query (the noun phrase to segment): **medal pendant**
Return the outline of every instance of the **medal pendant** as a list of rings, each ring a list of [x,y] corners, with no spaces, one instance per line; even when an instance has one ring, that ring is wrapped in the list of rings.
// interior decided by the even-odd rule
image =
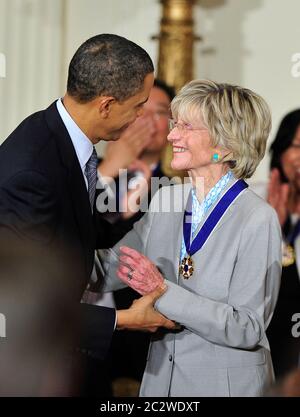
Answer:
[[[179,266],[179,272],[183,277],[185,279],[189,279],[193,274],[194,270],[194,266],[193,261],[190,255],[186,255],[188,256],[184,257]]]
[[[292,246],[285,243],[283,244],[282,253],[282,265],[283,267],[287,267],[291,265],[295,262],[295,255],[294,250]]]

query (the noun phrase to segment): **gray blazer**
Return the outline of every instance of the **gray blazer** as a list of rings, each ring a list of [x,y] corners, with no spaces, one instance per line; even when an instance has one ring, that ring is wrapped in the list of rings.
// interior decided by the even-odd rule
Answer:
[[[166,292],[156,303],[155,308],[166,316],[182,325],[181,331],[160,330],[152,338],[140,392],[140,396],[260,396],[273,380],[273,369],[265,331],[271,319],[279,291],[281,271],[281,232],[275,211],[262,199],[249,189],[244,190],[227,210],[201,250],[194,255],[195,272],[190,279],[184,280],[178,273],[178,269],[182,238],[183,212],[191,185],[177,185],[172,187],[164,187],[154,196],[148,212],[114,248],[117,253],[119,245],[125,245],[141,251],[156,264],[165,278],[168,288]],[[123,285],[115,276],[116,262],[108,258],[106,290],[120,289]],[[233,184],[234,180],[228,184],[223,193]],[[203,220],[211,213],[212,207]]]

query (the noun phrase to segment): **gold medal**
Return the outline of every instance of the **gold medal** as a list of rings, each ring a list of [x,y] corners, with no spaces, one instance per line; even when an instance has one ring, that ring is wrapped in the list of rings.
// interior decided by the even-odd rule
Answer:
[[[186,255],[188,256],[184,257],[179,266],[179,272],[183,277],[185,279],[189,279],[193,274],[194,270],[194,266],[193,261],[190,255]]]
[[[283,244],[282,251],[282,265],[283,267],[287,267],[291,265],[295,262],[295,254],[294,250],[292,246],[284,242]]]

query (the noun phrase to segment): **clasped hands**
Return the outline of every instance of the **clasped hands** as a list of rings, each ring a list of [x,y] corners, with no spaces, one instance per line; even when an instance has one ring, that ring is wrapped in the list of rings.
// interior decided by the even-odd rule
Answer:
[[[140,320],[138,328],[153,332],[160,327],[165,327],[169,329],[178,329],[178,324],[168,319],[154,309],[153,305],[160,296],[166,291],[167,287],[162,276],[156,266],[145,256],[134,249],[123,246],[124,247],[120,247],[121,256],[119,257],[120,263],[117,272],[118,278],[144,297],[135,300],[129,310],[135,313],[135,320]],[[137,328],[136,323],[132,328]],[[123,326],[118,324],[119,329]],[[130,328],[127,324],[125,328]]]

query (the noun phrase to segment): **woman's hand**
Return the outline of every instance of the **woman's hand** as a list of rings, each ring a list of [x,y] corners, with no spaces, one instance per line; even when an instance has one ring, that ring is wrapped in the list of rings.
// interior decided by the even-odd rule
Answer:
[[[117,273],[119,279],[139,293],[143,295],[148,294],[157,288],[166,288],[163,277],[157,268],[146,256],[131,248],[123,246],[125,247],[120,247],[121,254],[120,258],[120,264]]]
[[[270,205],[276,210],[281,227],[284,225],[288,215],[288,200],[290,188],[289,184],[282,183],[280,177],[280,173],[278,169],[274,168],[271,172],[268,187],[268,191],[267,200]]]

